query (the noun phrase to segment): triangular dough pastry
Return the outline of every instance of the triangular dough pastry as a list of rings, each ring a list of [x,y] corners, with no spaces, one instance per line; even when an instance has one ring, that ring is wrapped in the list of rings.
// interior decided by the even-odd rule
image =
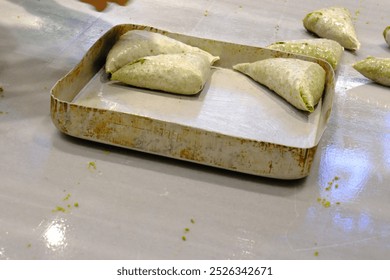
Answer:
[[[370,56],[354,64],[353,67],[355,69],[363,75],[368,78],[378,83],[386,86],[390,86],[390,58],[379,58]]]
[[[314,11],[306,15],[303,21],[304,26],[307,30],[312,32],[316,34],[320,37],[334,40],[341,44],[345,48],[351,50],[358,50],[360,47],[360,43],[358,40],[355,29],[353,25],[351,15],[348,9],[341,7],[331,7]]]
[[[199,53],[185,53],[183,54],[167,54],[145,57],[124,66],[112,74],[111,79],[119,81],[133,86],[155,90],[159,90],[174,93],[188,95],[192,95],[201,91],[209,77],[210,73],[210,64],[207,56]]]
[[[306,55],[325,60],[334,68],[332,69],[337,69],[340,60],[343,53],[344,49],[339,43],[333,40],[316,38],[317,39],[309,39],[295,40],[276,42],[266,47],[273,49],[288,52],[290,53]]]
[[[183,43],[179,41],[158,33],[142,30],[131,30],[121,36],[109,52],[107,58],[105,67],[107,73],[113,73],[126,64],[133,62],[143,57],[164,54],[173,54],[191,52],[204,54],[208,59],[210,65],[211,65],[220,58],[198,48]]]
[[[272,90],[298,109],[306,111],[313,112],[315,106],[319,101],[323,93],[325,86],[326,72],[321,66],[316,63],[292,58],[270,58],[252,63],[245,63],[234,65],[234,69],[243,73]]]

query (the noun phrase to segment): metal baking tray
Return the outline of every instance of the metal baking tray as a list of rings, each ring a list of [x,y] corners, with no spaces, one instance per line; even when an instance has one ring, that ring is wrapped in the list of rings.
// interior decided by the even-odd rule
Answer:
[[[335,75],[330,65],[323,60],[262,48],[200,38],[160,30],[152,27],[130,24],[116,25],[102,36],[87,52],[80,62],[65,76],[58,81],[51,90],[51,118],[56,127],[63,133],[80,138],[215,167],[261,176],[283,179],[296,179],[305,177],[309,174],[316,148],[325,129],[331,112],[335,80]],[[193,46],[199,47],[221,58],[213,67],[211,77],[201,92],[194,96],[184,96],[131,87],[109,81],[103,69],[108,52],[121,35],[132,29],[141,29],[160,33]],[[292,57],[319,63],[327,72],[326,88],[323,97],[313,113],[306,113],[296,109],[274,93],[242,74],[231,69],[234,64],[245,62],[252,62],[272,57]]]

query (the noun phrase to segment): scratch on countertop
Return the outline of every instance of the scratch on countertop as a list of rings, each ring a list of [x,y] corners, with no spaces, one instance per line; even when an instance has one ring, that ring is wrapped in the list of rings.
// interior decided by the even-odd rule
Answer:
[[[313,246],[305,248],[292,248],[290,242],[289,245],[290,249],[297,252],[311,251],[316,250],[314,251],[318,251],[322,249],[326,249],[340,247],[358,244],[363,243],[368,241],[386,237],[389,237],[390,235],[390,234],[385,235],[387,236],[380,235],[369,237],[351,241],[345,242],[336,243],[327,245],[317,246]]]
[[[277,21],[275,25],[273,37],[274,37],[273,39],[274,43],[276,41],[278,41],[278,35],[280,28],[281,25],[282,27],[282,23],[289,1],[290,0],[285,0],[283,5],[283,9],[279,16]]]

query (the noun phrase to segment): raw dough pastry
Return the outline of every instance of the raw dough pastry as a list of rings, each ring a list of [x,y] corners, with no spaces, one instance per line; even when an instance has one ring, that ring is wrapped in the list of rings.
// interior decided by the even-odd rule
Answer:
[[[387,26],[383,32],[383,37],[384,35],[385,40],[390,47],[390,26]]]
[[[325,39],[304,39],[300,40],[295,40],[276,42],[266,47],[272,49],[298,54],[306,55],[325,60],[332,66],[334,70],[337,69],[340,60],[343,53],[344,49],[339,43],[333,40]]]
[[[244,63],[235,65],[233,68],[249,76],[259,83],[264,85],[275,92],[295,107],[301,110],[312,112],[314,111],[314,107],[319,101],[323,93],[325,86],[326,72],[321,66],[316,63],[290,58],[271,58],[251,63]]]
[[[204,54],[208,59],[210,65],[211,65],[220,58],[215,56],[196,47],[193,47],[161,34],[142,30],[131,30],[121,36],[112,48],[108,54],[105,67],[107,73],[113,73],[123,66],[144,57],[162,54],[171,54],[191,52]]]
[[[200,53],[186,53],[182,54],[165,54],[145,57],[124,66],[112,74],[111,79],[123,82],[130,85],[138,87],[164,91],[174,93],[189,95],[195,94],[202,90],[210,74],[210,65],[208,57]]]
[[[368,78],[378,83],[386,86],[390,86],[390,58],[379,58],[370,56],[354,64],[353,67],[355,69],[363,75]]]
[[[343,7],[331,7],[314,11],[306,15],[303,21],[304,26],[307,30],[312,32],[316,34],[320,37],[334,40],[338,42],[345,48],[351,50],[358,50],[360,47],[360,43],[358,40],[349,10]]]

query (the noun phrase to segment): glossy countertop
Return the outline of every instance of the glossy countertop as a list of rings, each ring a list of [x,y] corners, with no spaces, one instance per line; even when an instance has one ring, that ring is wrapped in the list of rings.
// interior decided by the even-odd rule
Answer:
[[[307,13],[324,6],[325,1],[309,0],[230,0],[222,1],[212,0],[184,1],[131,0],[125,7],[110,3],[105,11],[99,12],[89,5],[78,1],[28,0],[2,0],[0,4],[0,150],[0,259],[386,259],[390,259],[390,89],[373,83],[351,68],[353,63],[368,56],[390,57],[390,50],[381,33],[390,23],[390,3],[384,0],[326,1],[326,6],[341,5],[350,9],[362,48],[355,52],[345,51],[340,68],[337,72],[336,92],[330,121],[320,141],[309,177],[300,180],[286,181],[246,175],[91,142],[63,135],[54,126],[50,117],[50,90],[56,82],[75,66],[92,44],[114,25],[122,23],[141,24],[188,35],[255,46],[265,46],[276,41],[309,38],[314,37],[303,28],[302,19]]]

